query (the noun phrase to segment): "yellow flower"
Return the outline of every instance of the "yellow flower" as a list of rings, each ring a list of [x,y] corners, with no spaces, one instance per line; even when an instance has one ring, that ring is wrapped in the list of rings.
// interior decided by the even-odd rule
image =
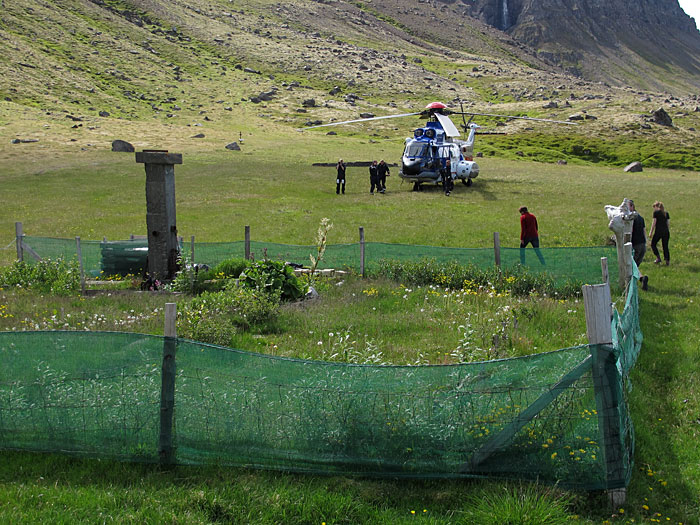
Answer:
[[[411,510],[411,514],[415,514],[416,511],[415,510]]]
[[[551,459],[555,459],[557,456],[557,452],[555,452],[551,455]]]
[[[645,504],[641,506],[643,507],[642,508],[645,510],[649,510],[649,506]]]

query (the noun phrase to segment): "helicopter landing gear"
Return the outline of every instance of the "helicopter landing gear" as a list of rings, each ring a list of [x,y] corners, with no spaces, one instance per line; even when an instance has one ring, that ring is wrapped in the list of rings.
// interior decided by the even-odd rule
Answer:
[[[421,191],[421,187],[419,182],[414,182],[413,188],[412,191]]]
[[[472,186],[473,182],[471,178],[466,178],[468,179],[462,179],[462,183],[466,186],[468,187]]]

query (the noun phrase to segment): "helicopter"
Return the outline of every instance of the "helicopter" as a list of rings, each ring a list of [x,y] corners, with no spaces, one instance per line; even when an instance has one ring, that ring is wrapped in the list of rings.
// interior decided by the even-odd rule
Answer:
[[[424,126],[416,128],[413,132],[413,137],[405,138],[401,166],[399,176],[404,180],[413,184],[413,191],[420,191],[422,184],[440,184],[442,180],[441,170],[446,166],[446,160],[450,160],[452,180],[460,179],[465,186],[471,186],[475,178],[479,175],[480,167],[474,160],[473,150],[475,135],[480,126],[471,121],[477,116],[540,121],[572,125],[577,125],[572,122],[507,115],[473,112],[457,111],[450,110],[446,105],[440,102],[432,102],[419,112],[373,117],[309,126],[302,129],[307,129],[394,118],[421,116],[428,119]],[[463,120],[462,129],[468,133],[466,140],[459,139],[460,132],[448,115],[460,114]],[[465,116],[470,116],[468,122]]]

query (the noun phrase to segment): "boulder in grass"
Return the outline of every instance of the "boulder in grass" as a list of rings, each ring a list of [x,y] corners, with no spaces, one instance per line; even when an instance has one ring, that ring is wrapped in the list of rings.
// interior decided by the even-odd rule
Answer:
[[[112,151],[117,152],[133,152],[135,151],[134,147],[131,143],[121,140],[114,140],[112,143]]]
[[[226,149],[234,151],[240,151],[241,149],[238,143],[239,142],[234,142],[227,144],[225,147]]]
[[[669,127],[673,127],[673,123],[671,118],[668,114],[662,107],[652,113],[652,119],[656,124]]]
[[[624,172],[641,172],[643,171],[643,167],[641,162],[637,161],[636,161],[629,164],[624,168]]]

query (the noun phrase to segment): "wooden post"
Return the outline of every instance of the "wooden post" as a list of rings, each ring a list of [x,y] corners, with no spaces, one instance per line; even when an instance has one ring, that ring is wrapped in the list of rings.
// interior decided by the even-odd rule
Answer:
[[[194,266],[195,260],[195,237],[193,234],[191,237],[191,247],[190,245],[191,251],[191,264],[193,264]]]
[[[360,270],[362,278],[366,277],[365,276],[365,243],[364,228],[359,226],[360,244]]]
[[[496,266],[500,268],[501,264],[500,241],[500,237],[499,232],[494,232],[493,236],[494,242],[494,250],[495,262]]]
[[[624,232],[622,236],[622,244],[617,243],[618,261],[618,266],[619,272],[618,279],[620,288],[624,289],[628,281],[628,276],[632,274],[629,258],[625,255],[625,245],[631,242],[631,236],[632,220],[625,222],[625,228],[630,230]]]
[[[23,238],[24,236],[23,231],[23,227],[22,222],[15,222],[16,238],[16,244],[17,258],[19,261],[23,261]]]
[[[80,236],[75,236],[76,244],[76,250],[79,263],[80,275],[81,290],[81,294],[84,295],[86,288],[86,282],[85,277],[83,260],[82,253]]]
[[[609,486],[607,491],[611,508],[616,509],[624,504],[626,497],[624,462],[624,448],[620,425],[620,406],[622,402],[622,380],[617,369],[617,359],[612,344],[612,304],[609,284],[582,286],[583,293],[588,337],[592,360],[592,373],[599,424],[602,437],[603,453],[606,469],[606,481]]]
[[[159,450],[158,451],[160,464],[169,465],[175,463],[175,450],[172,433],[175,398],[175,387],[176,365],[175,359],[177,343],[176,320],[177,313],[176,308],[176,303],[166,303],[165,308],[164,344],[163,351],[160,420]]]
[[[603,284],[609,284],[608,262],[606,257],[602,257],[601,260],[601,264],[602,276]]]
[[[245,258],[246,260],[250,260],[250,226],[246,224],[245,229]]]
[[[631,242],[626,242],[623,247],[623,254],[624,262],[623,264],[625,273],[624,278],[624,282],[622,288],[624,289],[627,285],[632,277],[633,273],[634,260],[633,251],[633,246]]]

